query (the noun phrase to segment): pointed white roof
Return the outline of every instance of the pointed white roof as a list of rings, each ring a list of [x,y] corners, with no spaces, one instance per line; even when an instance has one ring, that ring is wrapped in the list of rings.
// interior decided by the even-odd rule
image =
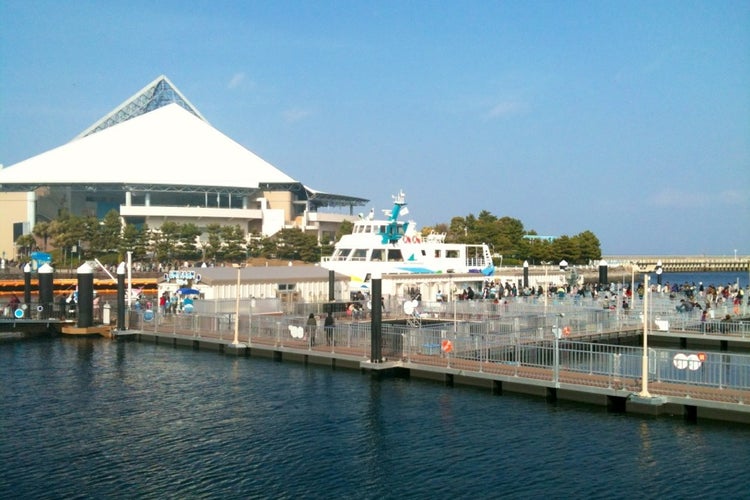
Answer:
[[[97,132],[172,103],[176,103],[202,120],[207,121],[200,113],[165,75],[161,75],[141,89],[110,112],[78,135],[75,139],[78,139]]]
[[[57,184],[131,184],[178,184],[186,186],[215,186],[239,188],[257,188],[260,183],[283,183],[296,181],[176,103],[172,103],[132,118],[0,170],[0,184],[52,185]]]

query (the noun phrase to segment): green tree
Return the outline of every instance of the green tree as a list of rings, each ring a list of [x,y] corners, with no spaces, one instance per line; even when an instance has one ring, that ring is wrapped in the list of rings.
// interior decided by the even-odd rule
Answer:
[[[335,241],[339,241],[343,235],[351,234],[354,226],[352,222],[348,220],[344,220],[340,225],[336,233]]]
[[[35,223],[33,230],[33,234],[37,237],[42,239],[43,245],[42,249],[46,252],[48,244],[48,240],[51,235],[52,223],[45,221]]]
[[[63,250],[63,258],[67,255],[72,255],[72,253],[76,253],[80,260],[82,256],[81,244],[87,241],[86,236],[87,232],[85,218],[65,214],[62,218],[58,219],[54,227],[52,239],[54,246]]]
[[[122,232],[122,227],[120,217],[116,210],[110,210],[105,216],[100,223],[94,223],[95,231],[93,231],[94,239],[90,241],[90,247],[94,255],[98,256],[106,254],[118,254],[121,246]]]
[[[18,248],[18,253],[28,259],[30,258],[30,255],[37,245],[36,240],[32,234],[25,234],[20,236],[16,239],[15,244]]]
[[[587,264],[592,261],[601,259],[601,249],[599,240],[592,231],[586,230],[572,238],[577,241],[580,253],[578,263],[583,264]]]
[[[124,259],[128,251],[132,252],[132,258],[135,260],[141,260],[146,257],[148,244],[147,239],[148,229],[147,227],[139,228],[132,224],[126,224],[123,230],[122,236],[120,240],[120,245],[119,249],[120,259]]]
[[[220,225],[216,223],[213,223],[208,225],[206,229],[208,240],[205,249],[206,259],[213,261],[217,260],[222,246],[222,229]]]
[[[577,242],[566,235],[564,235],[557,238],[552,242],[553,256],[556,261],[566,260],[570,264],[579,262],[580,254]]]
[[[304,232],[297,228],[290,229],[282,229],[271,238],[275,241],[277,259],[302,260],[308,262],[314,262],[320,260],[320,255],[317,243],[317,238],[314,233]]]
[[[198,259],[202,254],[202,250],[199,246],[198,239],[202,232],[194,223],[186,223],[179,226],[178,241],[176,255],[180,260],[191,260]]]
[[[243,262],[246,258],[246,254],[245,235],[240,226],[236,225],[221,226],[221,236],[223,241],[223,245],[220,252],[220,256],[225,260],[230,262],[237,263]]]
[[[159,262],[171,262],[175,257],[175,249],[179,240],[180,230],[180,226],[176,223],[172,221],[165,221],[158,230],[151,231],[151,237],[153,244],[153,252],[155,260]]]

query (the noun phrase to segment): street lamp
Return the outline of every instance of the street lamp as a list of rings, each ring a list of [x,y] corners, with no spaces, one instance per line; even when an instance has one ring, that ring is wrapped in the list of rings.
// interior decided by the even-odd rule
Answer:
[[[553,329],[554,341],[554,361],[553,359],[554,366],[553,379],[556,388],[559,388],[559,340],[561,336],[561,329],[559,326],[559,318],[564,317],[564,313],[558,313],[555,317],[555,321]]]
[[[453,314],[454,336],[457,331],[457,317],[456,304],[457,300],[456,295],[454,288],[453,281],[453,277],[452,273],[449,273],[449,282],[450,290],[448,295],[453,304]]]
[[[648,299],[650,294],[649,277],[650,279],[649,273],[653,271],[655,266],[650,266],[643,268],[639,268],[638,271],[644,273],[644,287],[643,310],[643,342],[642,365],[642,388],[638,396],[642,398],[652,398],[652,397],[648,390],[648,329],[649,325],[648,310]],[[633,267],[633,272],[635,272],[635,264]]]
[[[234,324],[234,336],[233,340],[232,345],[236,347],[240,347],[241,345],[238,338],[239,334],[239,328],[240,296],[241,274],[241,267],[237,267],[237,272],[236,300]]]
[[[551,261],[541,261],[541,263],[544,267],[545,271],[544,290],[544,314],[546,318],[546,316],[548,301],[548,267],[551,263]]]

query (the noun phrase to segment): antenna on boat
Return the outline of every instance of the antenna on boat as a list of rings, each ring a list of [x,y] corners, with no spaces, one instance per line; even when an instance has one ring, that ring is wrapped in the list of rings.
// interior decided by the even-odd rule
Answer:
[[[395,204],[401,205],[405,205],[405,193],[401,189],[397,195],[392,195]]]

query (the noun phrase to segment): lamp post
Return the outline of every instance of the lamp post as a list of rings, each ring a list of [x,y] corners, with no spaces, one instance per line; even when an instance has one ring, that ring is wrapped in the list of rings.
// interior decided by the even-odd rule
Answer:
[[[129,310],[131,308],[132,294],[132,251],[127,251],[127,269],[126,267],[127,275],[127,304]]]
[[[559,318],[564,317],[564,313],[558,313],[555,317],[554,330],[553,328],[554,341],[553,380],[556,388],[559,388],[559,340],[561,336],[561,330],[559,326]]]
[[[456,295],[454,288],[453,281],[453,277],[452,273],[449,273],[449,285],[450,287],[449,296],[453,306],[453,317],[454,335],[457,330],[457,315],[456,304],[457,300]]]
[[[238,340],[239,332],[239,309],[240,299],[241,269],[239,266],[237,269],[237,276],[236,299],[235,315],[234,330],[234,338],[232,344],[234,346],[239,346],[239,338]]]
[[[650,292],[649,279],[649,273],[654,271],[655,266],[650,266],[643,268],[639,268],[635,263],[631,263],[631,269],[633,277],[636,271],[644,273],[643,319],[642,376],[642,386],[641,391],[638,395],[642,402],[646,402],[649,404],[661,404],[661,399],[652,397],[648,390],[648,330],[649,326],[648,309],[648,305]]]
[[[548,267],[551,263],[551,261],[541,261],[541,263],[544,267],[545,271],[544,290],[544,314],[546,318],[548,300]]]
[[[658,260],[656,265],[657,283],[659,286],[659,288],[661,288],[662,282],[662,274],[663,270],[662,267],[663,265],[661,260]]]
[[[643,325],[643,342],[642,365],[642,387],[639,397],[650,398],[651,396],[648,390],[648,326],[649,322],[648,317],[648,298],[650,293],[648,284],[649,282],[649,275],[644,273]]]

